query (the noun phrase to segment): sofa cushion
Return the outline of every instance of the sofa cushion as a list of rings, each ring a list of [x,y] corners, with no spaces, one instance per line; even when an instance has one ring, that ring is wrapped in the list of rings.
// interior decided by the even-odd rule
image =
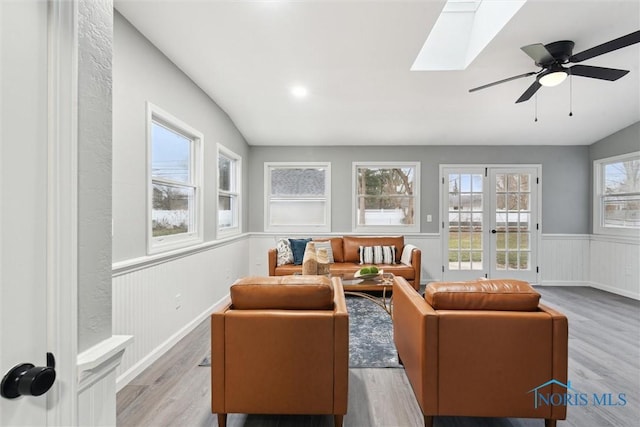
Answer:
[[[269,277],[248,277],[237,280],[231,287],[230,291],[231,301],[233,309],[242,310],[261,309],[324,310],[333,309],[334,293],[333,286],[329,278],[322,276],[287,276],[283,277],[271,276]]]
[[[275,268],[275,276],[277,276],[300,275],[302,271],[302,265],[289,264],[287,265],[279,266]]]
[[[487,310],[510,311],[537,311],[540,296],[528,282],[511,279],[490,279],[464,282],[439,282],[431,283],[426,287],[425,296],[427,303],[437,310]]]
[[[404,236],[343,236],[344,262],[350,262],[359,263],[359,246],[396,246],[396,254],[395,263],[399,262],[402,249],[404,246]]]

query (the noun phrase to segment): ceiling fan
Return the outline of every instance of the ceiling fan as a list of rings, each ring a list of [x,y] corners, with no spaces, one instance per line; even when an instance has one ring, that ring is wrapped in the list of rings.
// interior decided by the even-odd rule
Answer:
[[[629,71],[625,70],[584,65],[578,65],[566,66],[567,63],[575,64],[640,42],[640,30],[615,39],[573,55],[574,41],[558,41],[544,45],[540,43],[528,45],[521,48],[524,52],[534,60],[536,66],[541,66],[541,70],[522,74],[511,77],[470,89],[469,92],[473,92],[510,81],[535,75],[535,80],[515,103],[520,103],[528,100],[543,86],[553,87],[562,83],[568,75],[578,76],[613,81],[625,76]]]

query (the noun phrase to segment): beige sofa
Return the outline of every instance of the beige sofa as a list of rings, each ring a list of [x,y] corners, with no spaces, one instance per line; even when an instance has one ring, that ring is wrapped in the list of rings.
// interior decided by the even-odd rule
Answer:
[[[377,266],[387,272],[404,278],[417,290],[420,284],[421,262],[421,250],[413,247],[411,251],[409,265],[401,263],[401,258],[406,245],[403,236],[341,236],[343,237],[321,238],[313,239],[313,241],[330,241],[333,253],[334,261],[330,266],[330,274],[341,275],[352,275],[361,268],[359,253],[359,246],[396,246],[395,264],[377,264]],[[301,274],[303,265],[288,264],[277,266],[277,253],[276,248],[269,248],[268,253],[269,276],[281,276]]]

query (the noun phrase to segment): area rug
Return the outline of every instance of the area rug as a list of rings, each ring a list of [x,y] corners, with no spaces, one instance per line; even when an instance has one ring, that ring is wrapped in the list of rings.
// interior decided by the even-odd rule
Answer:
[[[395,346],[393,342],[393,328],[391,318],[387,312],[373,302],[357,296],[346,296],[347,309],[349,313],[350,340],[349,347],[349,363],[351,368],[402,368],[399,363]]]
[[[393,342],[393,333],[391,317],[380,307],[371,301],[357,296],[346,296],[346,303],[349,314],[350,339],[349,346],[349,362],[350,368],[402,368],[399,363],[395,346]],[[210,366],[210,357],[208,354],[198,366]]]

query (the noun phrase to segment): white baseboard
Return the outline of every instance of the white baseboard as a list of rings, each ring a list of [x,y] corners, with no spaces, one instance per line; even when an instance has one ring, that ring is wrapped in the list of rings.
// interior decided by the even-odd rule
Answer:
[[[143,371],[152,364],[189,333],[195,329],[202,321],[211,315],[215,311],[227,304],[229,300],[229,293],[219,300],[174,334],[126,371],[116,378],[116,392],[119,391]]]
[[[543,281],[540,283],[536,284],[536,286],[553,286],[572,287],[581,286],[586,287],[590,287],[608,292],[637,300],[640,300],[640,294],[635,293],[599,283],[594,282],[572,281],[556,281],[550,280],[548,281]]]
[[[544,280],[535,284],[538,286],[551,286],[574,287],[580,286],[587,287],[591,286],[590,283],[583,281],[570,281],[550,280]]]
[[[593,282],[589,282],[588,286],[598,289],[626,297],[637,300],[640,300],[640,294],[610,286],[599,283]]]

